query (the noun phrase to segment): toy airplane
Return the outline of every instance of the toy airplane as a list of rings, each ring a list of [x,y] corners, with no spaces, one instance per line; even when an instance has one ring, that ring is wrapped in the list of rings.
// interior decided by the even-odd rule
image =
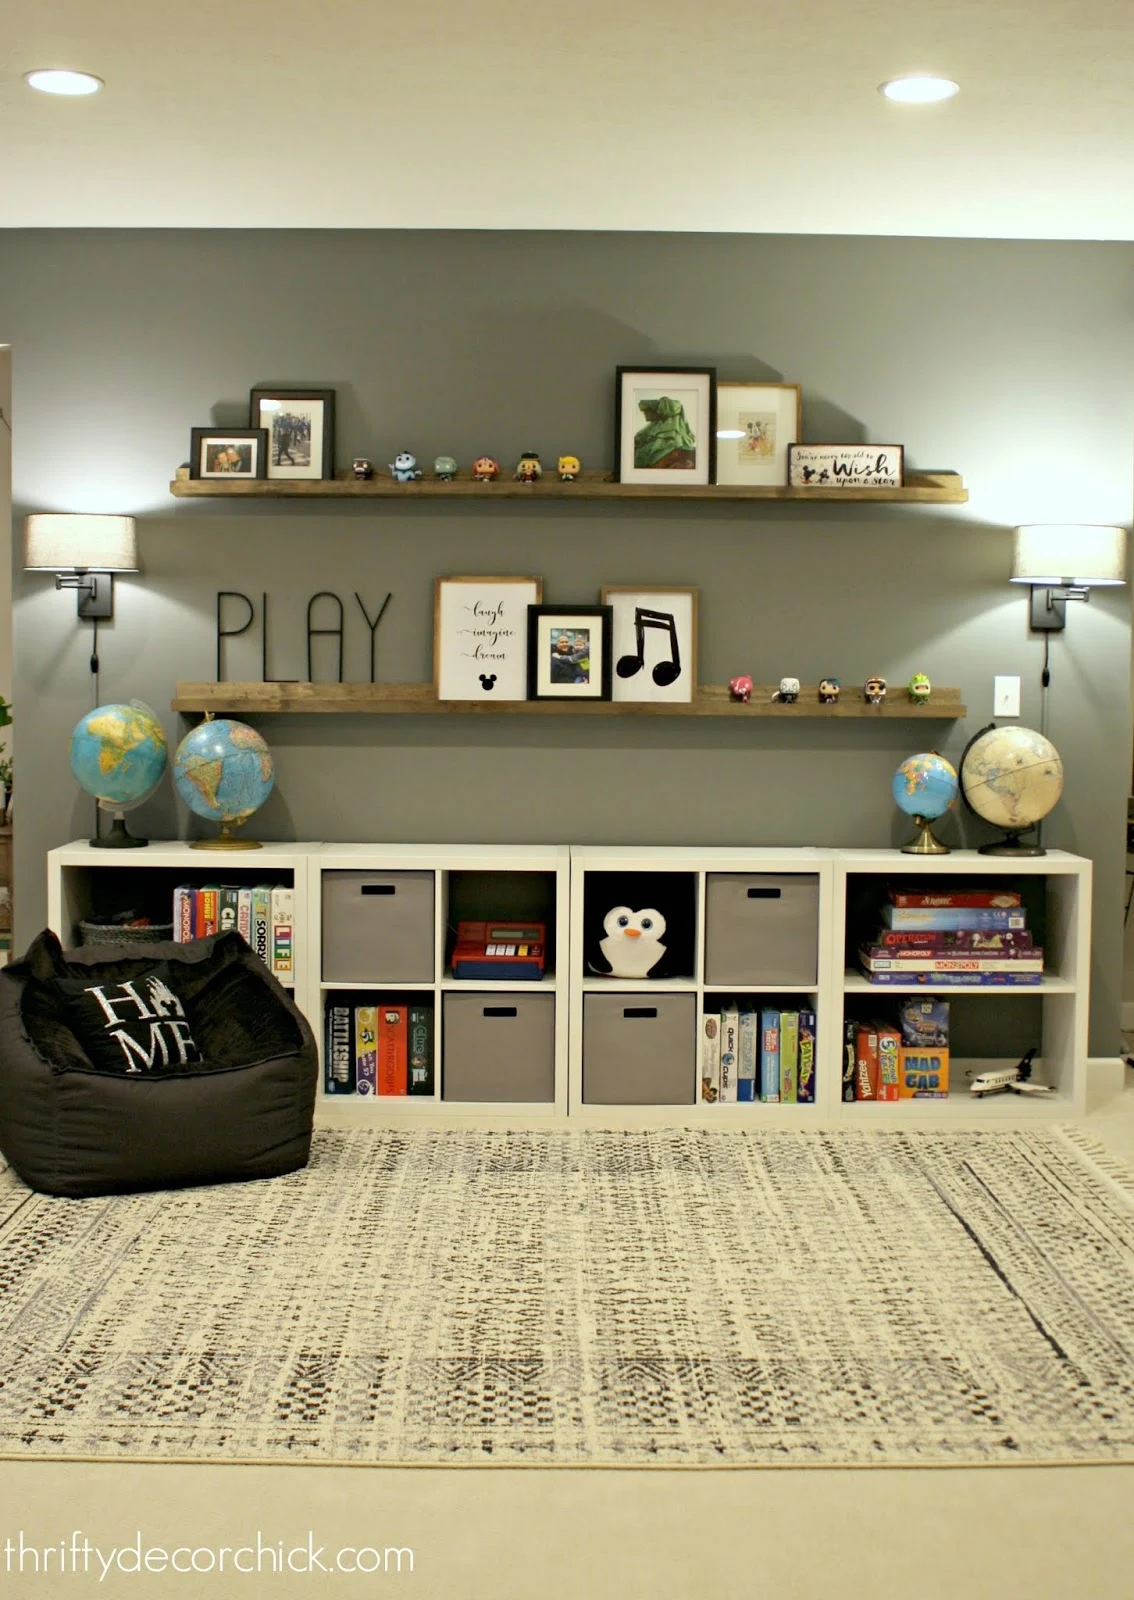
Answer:
[[[970,1084],[970,1093],[977,1097],[1007,1091],[1022,1094],[1045,1094],[1055,1092],[1052,1086],[1030,1082],[1033,1060],[1037,1051],[1033,1046],[1015,1066],[987,1071],[976,1076]]]

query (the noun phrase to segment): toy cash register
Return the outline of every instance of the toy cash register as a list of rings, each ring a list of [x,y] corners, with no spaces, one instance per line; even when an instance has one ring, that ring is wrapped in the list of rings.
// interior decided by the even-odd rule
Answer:
[[[453,977],[460,979],[517,980],[540,981],[544,975],[546,958],[545,929],[544,924],[461,921],[458,925],[457,938],[452,961]]]

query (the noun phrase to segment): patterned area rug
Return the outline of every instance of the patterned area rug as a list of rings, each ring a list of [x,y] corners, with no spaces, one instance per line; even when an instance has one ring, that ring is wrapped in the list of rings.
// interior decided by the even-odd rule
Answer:
[[[724,1466],[1134,1461],[1134,1223],[1129,1174],[1093,1163],[1078,1136],[1047,1129],[1021,1132],[389,1131],[319,1134],[308,1171],[270,1182],[79,1202],[33,1196],[8,1172],[0,1172],[0,1454],[10,1457],[355,1463]]]

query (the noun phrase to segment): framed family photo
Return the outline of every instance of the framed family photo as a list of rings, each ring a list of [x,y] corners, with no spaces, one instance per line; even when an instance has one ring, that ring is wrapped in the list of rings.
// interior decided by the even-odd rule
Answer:
[[[250,423],[253,428],[263,428],[268,432],[267,478],[272,479],[325,479],[334,477],[334,391],[260,388],[252,391],[250,401]]]
[[[189,472],[191,479],[263,479],[266,475],[268,437],[265,430],[256,428],[222,430],[215,428],[198,427],[191,429]]]
[[[714,368],[640,368],[619,367],[616,371],[616,477],[619,482],[649,485],[707,485],[714,482],[716,455],[716,385]]]
[[[617,702],[691,702],[697,689],[697,610],[698,592],[694,587],[603,587],[600,601],[612,611],[612,697]]]
[[[788,448],[800,440],[802,429],[801,386],[792,384],[720,382],[717,386],[717,432],[716,483],[722,485],[756,485],[785,486],[788,481]]]
[[[528,675],[528,611],[542,599],[542,583],[538,578],[517,576],[438,577],[435,587],[434,628],[434,683],[439,701],[511,701],[527,699]]]
[[[550,606],[532,605],[528,613],[528,698],[534,700],[576,700],[607,701],[611,700],[611,659],[612,615],[610,606]]]

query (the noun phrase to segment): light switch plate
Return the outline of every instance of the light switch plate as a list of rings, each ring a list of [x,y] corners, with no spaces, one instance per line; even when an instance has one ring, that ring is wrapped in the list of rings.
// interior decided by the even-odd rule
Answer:
[[[997,717],[1019,717],[1021,701],[1021,680],[1019,676],[994,676],[994,698],[993,715]]]

